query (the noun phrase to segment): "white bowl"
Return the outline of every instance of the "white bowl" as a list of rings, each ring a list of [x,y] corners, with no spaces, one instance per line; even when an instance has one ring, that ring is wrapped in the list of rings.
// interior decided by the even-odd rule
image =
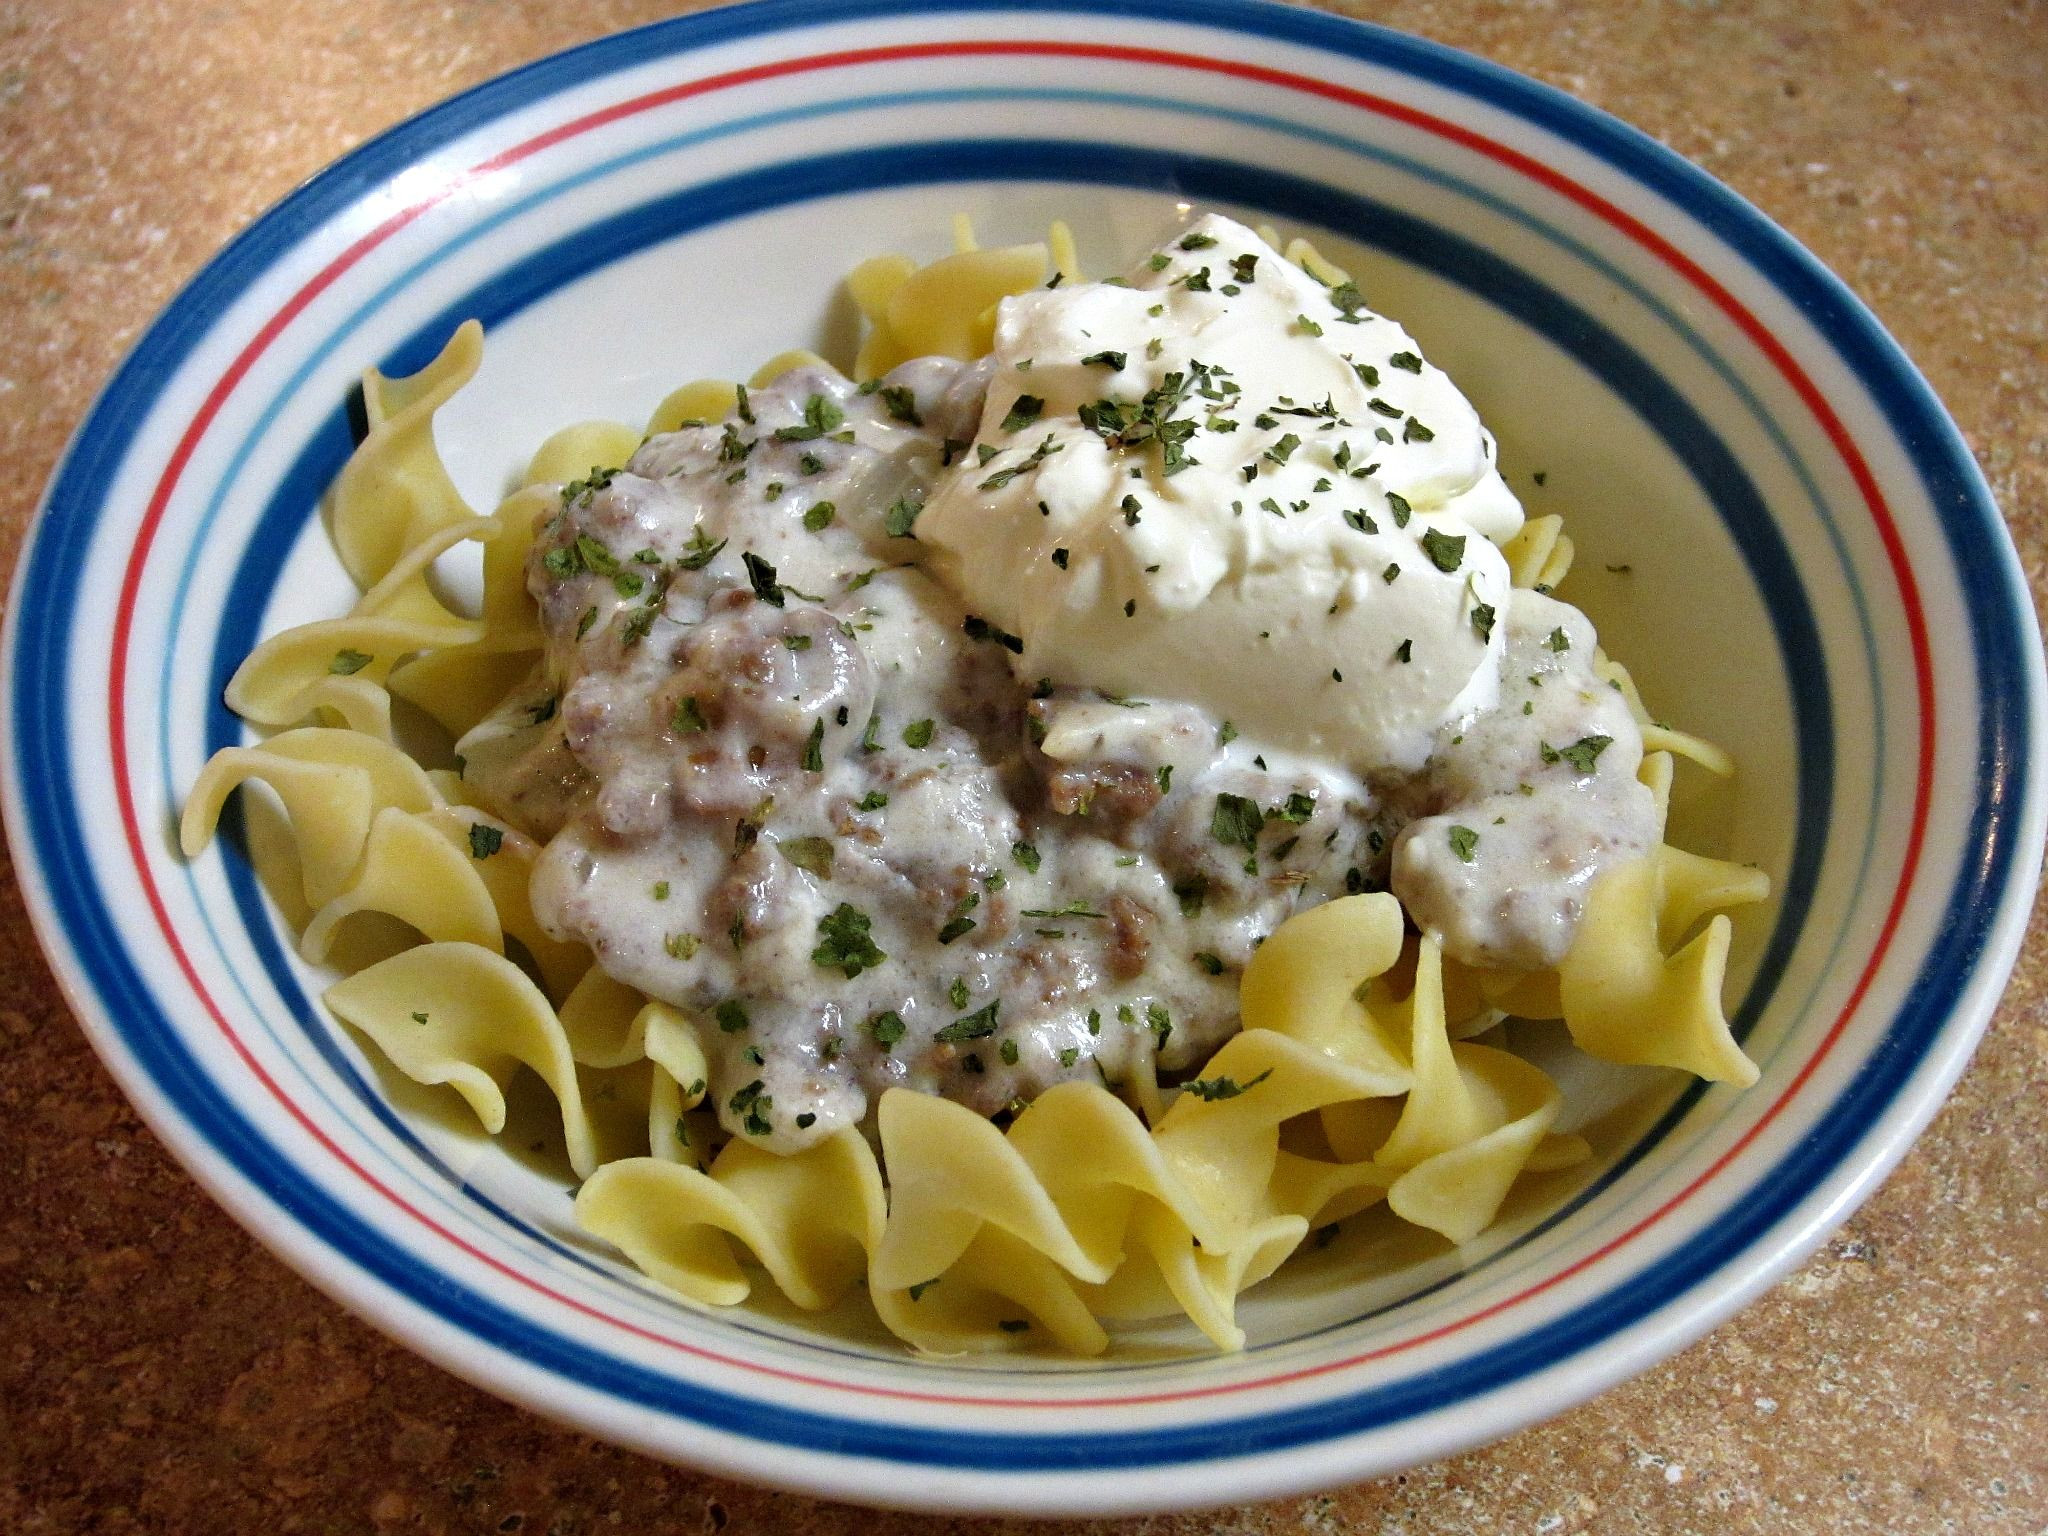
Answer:
[[[838,1497],[949,1510],[1136,1511],[1270,1496],[1413,1465],[1552,1413],[1672,1352],[1742,1304],[1816,1244],[1897,1160],[1966,1061],[2015,957],[2043,843],[2041,649],[2010,543],[1967,451],[1920,377],[1854,297],[1757,211],[1653,142],[1553,91],[1446,49],[1313,13],[1226,0],[1010,5],[873,0],[821,10],[792,1],[697,15],[552,58],[434,109],[338,163],[241,235],[167,310],[109,384],[58,473],[17,577],[6,630],[8,834],[41,936],[92,1040],[161,1137],[254,1233],[337,1298],[452,1370],[543,1413],[664,1457]],[[575,1230],[564,1189],[445,1124],[313,1006],[317,989],[233,840],[188,866],[169,829],[201,761],[241,732],[220,702],[225,677],[258,637],[349,600],[316,510],[351,443],[349,398],[362,367],[413,368],[466,316],[491,328],[483,372],[442,418],[441,444],[466,495],[486,508],[539,439],[575,418],[641,419],[676,382],[848,336],[835,282],[856,258],[892,248],[935,255],[962,209],[991,241],[1033,237],[1064,216],[1096,271],[1130,254],[1190,203],[1276,220],[1344,260],[1479,404],[1532,511],[1563,510],[1583,554],[1569,587],[1663,715],[1729,745],[1743,769],[1728,793],[1681,783],[1680,822],[1697,843],[1768,868],[1777,898],[1740,922],[1732,991],[1763,1081],[1742,1094],[1639,1077],[1619,1110],[1609,1075],[1567,1080],[1601,1158],[1520,1197],[1501,1225],[1461,1251],[1399,1240],[1368,1222],[1247,1297],[1248,1350],[1218,1357],[1183,1329],[1144,1330],[1103,1361],[913,1359],[855,1309],[817,1319],[767,1304],[713,1316],[680,1305]]]

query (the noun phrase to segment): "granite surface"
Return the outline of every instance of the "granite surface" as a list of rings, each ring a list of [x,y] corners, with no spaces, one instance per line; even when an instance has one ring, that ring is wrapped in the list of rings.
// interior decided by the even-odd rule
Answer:
[[[973,1524],[877,1515],[729,1484],[660,1465],[554,1427],[457,1382],[342,1313],[258,1249],[169,1159],[124,1103],[72,1024],[30,935],[9,867],[0,889],[0,1523],[7,1533],[280,1531],[899,1533]],[[1126,1524],[1131,1532],[1919,1533],[2038,1536],[2048,1527],[2048,964],[2038,919],[2017,977],[1957,1094],[1884,1189],[1799,1273],[1690,1351],[1555,1422],[1406,1476],[1272,1505]],[[1679,4],[1398,0],[1356,12],[1477,52],[1616,112],[1724,178],[1801,238],[1878,310],[1953,410],[2000,498],[2040,600],[2048,532],[2048,11],[2038,3],[1818,0]],[[10,569],[37,491],[100,381],[157,308],[221,243],[293,184],[370,133],[455,90],[565,45],[677,9],[639,0],[0,0],[0,570]]]

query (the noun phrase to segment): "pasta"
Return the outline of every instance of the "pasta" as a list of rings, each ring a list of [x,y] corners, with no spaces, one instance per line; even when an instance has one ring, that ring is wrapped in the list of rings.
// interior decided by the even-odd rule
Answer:
[[[1162,1075],[1156,1048],[1122,1082],[1064,1080],[995,1119],[936,1094],[892,1086],[878,1098],[871,1140],[849,1126],[785,1154],[719,1130],[700,1019],[621,980],[537,918],[531,889],[543,842],[478,798],[467,772],[425,768],[394,744],[393,699],[489,751],[496,722],[545,709],[545,631],[525,582],[537,529],[599,468],[624,464],[644,435],[623,423],[583,422],[543,443],[515,492],[487,517],[465,505],[433,448],[433,416],[477,370],[483,333],[468,323],[419,375],[363,380],[370,429],[335,489],[334,544],[362,595],[347,616],[288,628],[255,649],[228,685],[229,706],[274,735],[215,755],[189,792],[179,835],[188,858],[206,848],[227,795],[252,782],[268,786],[289,819],[309,910],[300,951],[321,963],[351,920],[371,912],[406,925],[420,941],[333,983],[326,1006],[413,1080],[453,1088],[488,1135],[504,1129],[510,1079],[530,1070],[557,1101],[580,1225],[685,1302],[718,1308],[744,1302],[761,1272],[797,1307],[827,1308],[864,1282],[877,1317],[912,1347],[936,1354],[1038,1348],[1099,1354],[1119,1322],[1184,1315],[1220,1350],[1243,1347],[1237,1301],[1321,1228],[1375,1206],[1459,1245],[1489,1228],[1519,1177],[1585,1161],[1587,1142],[1556,1130],[1562,1099],[1544,1071],[1480,1037],[1506,1016],[1561,1019],[1580,1050],[1744,1086],[1757,1076],[1721,1010],[1733,908],[1769,894],[1762,873],[1663,844],[1594,881],[1571,945],[1554,968],[1488,967],[1448,958],[1435,932],[1413,932],[1395,895],[1366,890],[1298,910],[1250,952],[1236,990],[1241,1026],[1190,1073]],[[871,381],[912,357],[976,358],[989,350],[1001,300],[1081,273],[1064,225],[1044,243],[982,249],[963,224],[955,253],[923,266],[889,255],[856,266],[846,285],[868,326],[855,374]],[[1626,670],[1602,655],[1594,668],[1622,696],[1644,739],[1640,772],[1661,832],[1675,756],[1725,776],[1734,766],[1721,749],[1652,720]],[[1567,577],[1574,549],[1556,516],[1530,519],[1501,549],[1514,587],[1549,592]],[[704,379],[678,388],[653,411],[648,438],[748,409],[741,385]],[[430,578],[435,562],[467,545],[481,553],[484,595],[475,615],[448,606]],[[1349,277],[1299,240],[1286,256],[1327,286]],[[765,365],[749,388],[822,360],[792,352]]]

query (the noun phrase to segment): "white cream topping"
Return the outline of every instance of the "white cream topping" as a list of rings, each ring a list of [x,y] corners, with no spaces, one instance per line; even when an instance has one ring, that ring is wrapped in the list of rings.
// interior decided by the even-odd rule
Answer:
[[[1007,299],[999,311],[992,377],[976,449],[937,489],[916,526],[941,576],[976,613],[1024,642],[1013,664],[1020,678],[1191,702],[1264,741],[1363,771],[1419,768],[1444,722],[1491,707],[1498,697],[1500,640],[1488,627],[1510,584],[1496,541],[1513,535],[1523,514],[1495,467],[1492,441],[1469,403],[1399,325],[1364,308],[1354,289],[1328,289],[1231,219],[1202,217],[1117,283],[1082,283]]]

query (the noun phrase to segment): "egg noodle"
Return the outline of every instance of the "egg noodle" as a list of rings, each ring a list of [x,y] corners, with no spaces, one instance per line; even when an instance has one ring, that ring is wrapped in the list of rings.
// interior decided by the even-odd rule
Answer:
[[[289,821],[304,909],[301,954],[322,963],[350,915],[384,913],[423,939],[332,984],[324,1002],[412,1080],[453,1088],[488,1134],[506,1129],[511,1079],[527,1067],[555,1096],[581,1225],[687,1302],[728,1307],[748,1298],[757,1268],[798,1308],[825,1309],[864,1281],[881,1322],[917,1349],[940,1353],[1045,1347],[1091,1355],[1109,1347],[1106,1324],[1184,1314],[1220,1349],[1243,1347],[1235,1301],[1324,1227],[1376,1204],[1456,1245],[1486,1230],[1518,1177],[1584,1161],[1587,1142],[1552,1130],[1562,1099],[1548,1075],[1511,1052],[1469,1039],[1508,1016],[1561,1020],[1588,1054],[1747,1086],[1757,1072],[1730,1034],[1721,1003],[1732,907],[1768,894],[1761,872],[1663,845],[1595,881],[1565,960],[1553,972],[1482,972],[1448,961],[1387,892],[1349,895],[1294,914],[1255,951],[1240,981],[1241,1028],[1178,1090],[1143,1071],[1118,1094],[1096,1082],[1062,1081],[999,1125],[948,1099],[894,1087],[881,1096],[869,1138],[850,1127],[788,1157],[721,1133],[706,1101],[707,1060],[687,1015],[622,985],[536,921],[527,886],[540,845],[486,808],[455,768],[428,768],[394,743],[394,698],[460,737],[533,672],[544,637],[524,576],[537,521],[561,508],[564,483],[630,458],[644,434],[614,422],[576,425],[547,440],[516,490],[488,517],[465,505],[434,448],[434,415],[477,371],[483,331],[470,321],[419,374],[363,378],[368,430],[332,492],[333,545],[361,595],[346,617],[298,625],[261,643],[230,681],[227,704],[267,738],[216,753],[190,791],[180,833],[188,858],[206,849],[227,795],[250,780],[266,784]],[[1063,225],[1047,243],[979,250],[963,220],[954,253],[921,267],[894,255],[862,263],[846,282],[868,325],[854,375],[868,380],[917,355],[973,359],[989,350],[997,301],[1080,271]],[[1733,764],[1715,747],[1652,722],[1621,665],[1602,657],[1596,670],[1625,696],[1645,738],[1640,776],[1665,815],[1675,755],[1725,776]],[[1573,559],[1557,517],[1532,518],[1503,549],[1517,587],[1555,588]],[[474,615],[451,608],[428,578],[436,560],[465,543],[481,546],[483,599]],[[737,386],[700,380],[663,401],[645,435],[727,415]],[[1345,275],[1299,239],[1285,254],[1327,284]],[[795,352],[771,361],[753,383],[815,357]]]

